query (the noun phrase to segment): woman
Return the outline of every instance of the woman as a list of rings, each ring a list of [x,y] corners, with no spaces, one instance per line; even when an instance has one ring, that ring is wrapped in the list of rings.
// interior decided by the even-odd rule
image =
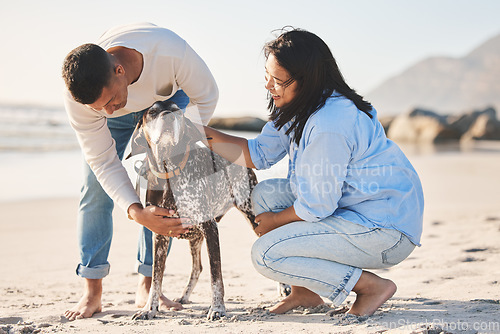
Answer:
[[[318,36],[306,31],[296,29],[285,33],[265,46],[266,66],[266,88],[269,94],[270,120],[257,138],[250,140],[228,135],[207,127],[205,128],[212,150],[232,161],[253,168],[261,169],[270,167],[289,154],[289,170],[287,179],[270,179],[259,183],[252,196],[258,226],[255,231],[259,237],[252,248],[252,260],[257,270],[266,277],[292,286],[290,295],[269,310],[274,313],[283,313],[298,306],[313,307],[323,303],[321,296],[329,299],[336,305],[341,304],[352,290],[356,293],[356,299],[348,313],[360,316],[371,315],[397,291],[394,283],[365,270],[390,267],[402,261],[419,245],[422,228],[423,200],[422,188],[417,174],[403,153],[392,141],[388,140],[372,106],[346,84],[328,47]]]

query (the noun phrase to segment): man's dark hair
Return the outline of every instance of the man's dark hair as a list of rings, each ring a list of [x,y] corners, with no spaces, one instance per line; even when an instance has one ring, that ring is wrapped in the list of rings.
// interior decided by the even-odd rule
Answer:
[[[71,51],[66,57],[63,64],[62,72],[62,76],[68,89],[72,95],[76,102],[84,104],[92,104],[100,97],[103,88],[109,83],[113,68],[109,55],[105,50],[97,45],[88,43],[80,46]]]
[[[362,111],[371,118],[370,112],[372,108],[371,104],[347,85],[328,46],[317,35],[301,29],[295,29],[283,33],[276,39],[265,45],[264,50],[266,60],[272,53],[276,58],[278,64],[286,70],[297,83],[296,97],[288,104],[280,108],[276,107],[270,93],[268,93],[270,118],[279,130],[288,122],[293,120],[292,126],[285,132],[289,134],[293,131],[293,139],[298,145],[302,135],[303,129],[309,117],[324,106],[327,99],[331,97],[334,92],[338,95],[342,95],[353,102],[358,109]]]

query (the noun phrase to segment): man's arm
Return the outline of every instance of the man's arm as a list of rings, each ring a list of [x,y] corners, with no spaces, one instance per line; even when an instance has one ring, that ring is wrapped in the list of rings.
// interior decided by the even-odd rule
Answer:
[[[66,91],[65,102],[65,106],[68,116],[70,124],[75,131],[80,146],[87,162],[104,190],[122,210],[127,210],[132,203],[141,202],[138,197],[126,171],[117,155],[114,141],[107,126],[105,117],[74,101],[68,91]]]
[[[189,96],[191,103],[195,104],[199,113],[199,120],[202,124],[207,125],[214,112],[219,96],[219,91],[215,79],[210,70],[202,58],[186,43],[183,57],[178,60],[175,65],[175,80],[182,90]],[[190,111],[189,107],[185,114],[194,121],[198,121],[198,115],[190,115]],[[193,118],[188,116],[194,116]]]

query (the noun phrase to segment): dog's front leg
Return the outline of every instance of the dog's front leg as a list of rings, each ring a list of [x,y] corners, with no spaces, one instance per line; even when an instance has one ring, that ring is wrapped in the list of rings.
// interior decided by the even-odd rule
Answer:
[[[204,238],[201,232],[199,234],[189,241],[190,242],[190,246],[192,258],[192,269],[190,277],[188,283],[183,292],[182,297],[176,300],[182,304],[188,303],[190,296],[198,281],[201,271],[202,273],[201,252],[201,248]]]
[[[162,281],[165,268],[165,265],[170,238],[153,233],[153,263],[152,282],[149,293],[148,301],[142,310],[135,313],[132,320],[142,319],[143,320],[153,319],[159,310],[159,303],[162,292]]]
[[[225,313],[224,296],[224,288],[222,276],[219,237],[216,220],[210,220],[202,224],[205,235],[209,258],[212,289],[212,299],[211,306],[206,319],[213,320],[217,320],[226,315]]]

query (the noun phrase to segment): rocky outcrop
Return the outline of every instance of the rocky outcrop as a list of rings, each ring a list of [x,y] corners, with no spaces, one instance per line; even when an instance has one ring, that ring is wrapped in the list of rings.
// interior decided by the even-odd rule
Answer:
[[[485,117],[493,119],[496,119],[496,110],[493,108],[488,108],[484,110],[476,110],[457,116],[449,116],[448,121],[452,127],[461,133],[465,134],[477,120],[478,118]]]
[[[500,140],[500,121],[497,121],[496,110],[492,108],[486,108],[488,109],[472,111],[459,116],[444,116],[430,110],[416,109],[408,113],[397,116],[390,122],[386,132],[388,137],[393,140],[401,142],[422,143],[438,143],[450,141],[487,140]]]
[[[462,141],[475,140],[500,140],[500,123],[496,118],[493,118],[486,114],[485,114],[478,117],[468,130],[461,138]]]
[[[420,109],[416,109],[409,113],[397,116],[392,122],[388,129],[387,133],[388,137],[396,141],[404,142],[427,143],[435,143],[460,139],[460,134],[448,124],[445,117],[431,111]]]
[[[262,128],[267,122],[259,118],[251,117],[239,117],[237,118],[212,118],[210,122],[209,121],[209,126],[216,128],[225,130],[246,131],[260,132]]]

